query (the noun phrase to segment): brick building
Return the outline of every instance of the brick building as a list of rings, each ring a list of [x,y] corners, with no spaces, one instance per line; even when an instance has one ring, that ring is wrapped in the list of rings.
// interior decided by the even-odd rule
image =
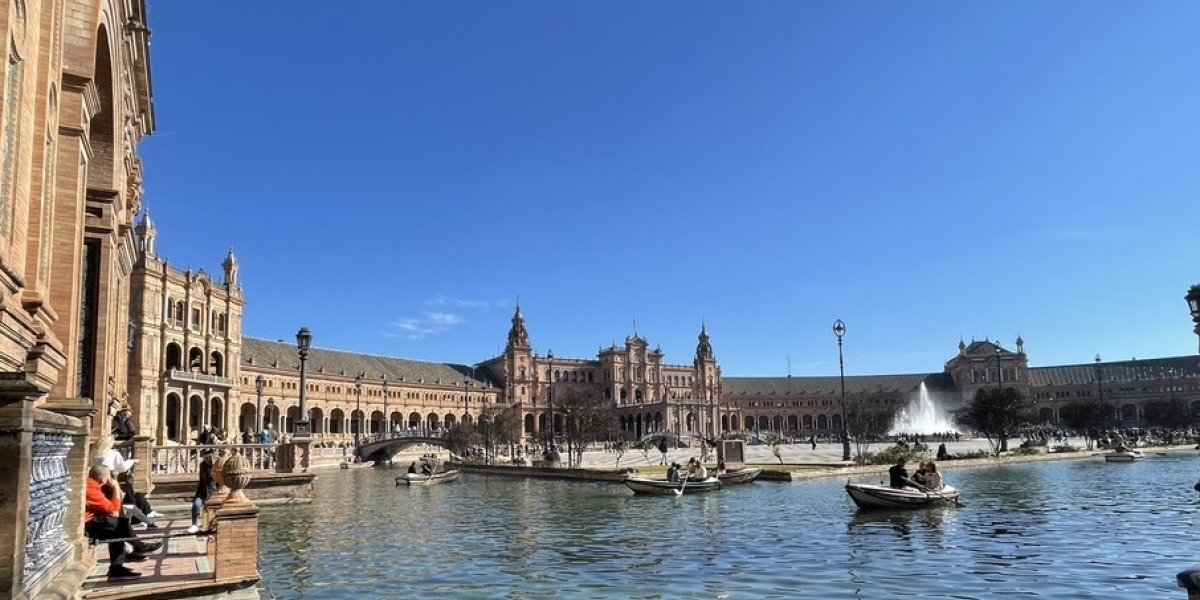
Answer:
[[[109,430],[111,416],[128,393],[129,286],[134,248],[132,225],[142,203],[142,165],[136,145],[155,128],[144,0],[11,0],[0,7],[0,31],[5,32],[0,74],[4,91],[0,108],[0,393],[0,599],[72,594],[89,568],[83,538],[83,491],[90,445]]]

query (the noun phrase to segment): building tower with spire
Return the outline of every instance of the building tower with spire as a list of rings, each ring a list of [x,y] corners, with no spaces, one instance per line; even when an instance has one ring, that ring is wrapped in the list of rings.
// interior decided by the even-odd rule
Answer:
[[[239,273],[239,266],[233,249],[231,246],[222,265],[224,274],[224,284],[229,289],[235,289],[239,287],[238,277]]]
[[[699,337],[693,364],[694,376],[694,395],[700,401],[705,417],[704,422],[698,425],[701,432],[707,436],[715,438],[722,430],[718,418],[720,402],[721,374],[706,326],[703,322]]]
[[[146,258],[156,258],[156,244],[157,232],[156,228],[151,219],[149,209],[144,209],[142,218],[135,228],[136,244],[138,248]]]
[[[503,366],[506,396],[509,404],[528,405],[531,401],[531,393],[532,383],[536,378],[535,366],[533,362],[533,350],[525,319],[518,302],[513,316],[503,359]]]

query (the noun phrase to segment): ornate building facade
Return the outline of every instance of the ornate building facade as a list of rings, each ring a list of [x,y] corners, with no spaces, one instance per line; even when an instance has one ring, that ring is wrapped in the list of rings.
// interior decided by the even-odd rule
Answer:
[[[142,206],[142,163],[137,152],[138,143],[155,129],[144,0],[7,0],[0,4],[0,32],[4,32],[0,113],[0,531],[0,599],[72,594],[89,567],[83,533],[84,482],[91,444],[109,431],[110,417],[128,393],[129,285],[134,254],[133,219]]]

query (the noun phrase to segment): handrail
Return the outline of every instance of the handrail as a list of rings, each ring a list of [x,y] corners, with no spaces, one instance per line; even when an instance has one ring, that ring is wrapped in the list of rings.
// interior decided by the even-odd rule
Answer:
[[[274,470],[276,466],[276,454],[277,446],[272,444],[229,444],[225,445],[190,445],[154,446],[151,450],[151,461],[152,475],[199,474],[199,466],[204,454],[213,452],[215,456],[237,454],[246,458],[255,470]]]
[[[359,446],[366,445],[372,443],[402,439],[435,439],[444,440],[449,438],[450,429],[435,429],[419,428],[390,432],[386,434],[382,433],[360,437]]]

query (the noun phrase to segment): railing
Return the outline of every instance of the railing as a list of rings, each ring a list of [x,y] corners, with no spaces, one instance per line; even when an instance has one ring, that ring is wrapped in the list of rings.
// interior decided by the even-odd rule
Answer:
[[[234,383],[233,379],[207,374],[171,369],[169,372],[170,379],[177,381],[200,383],[210,383],[227,387],[232,387]]]
[[[255,470],[275,470],[278,446],[273,445],[251,444],[241,444],[239,445],[194,445],[156,446],[152,448],[152,473],[156,475],[197,474],[204,453],[211,452],[216,456],[237,454],[245,457]]]
[[[422,427],[369,435],[360,438],[360,445],[365,445],[371,443],[401,439],[422,438],[449,439],[450,429],[431,429]]]

